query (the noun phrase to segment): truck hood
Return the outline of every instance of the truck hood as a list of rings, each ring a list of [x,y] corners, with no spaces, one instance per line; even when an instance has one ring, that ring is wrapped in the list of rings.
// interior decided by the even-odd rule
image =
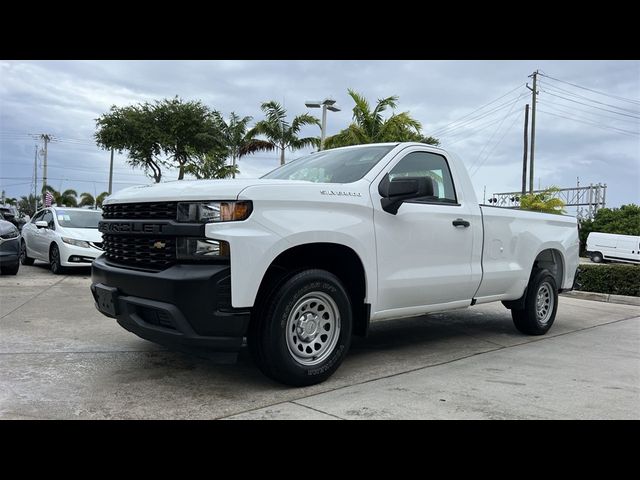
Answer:
[[[292,185],[313,184],[312,182],[288,180],[264,179],[230,179],[228,180],[180,180],[156,184],[141,185],[124,189],[108,197],[104,203],[106,205],[116,203],[130,203],[180,200],[184,201],[195,200],[231,200],[236,199],[241,191],[249,187],[258,185],[262,186],[269,185],[277,186],[282,185]]]

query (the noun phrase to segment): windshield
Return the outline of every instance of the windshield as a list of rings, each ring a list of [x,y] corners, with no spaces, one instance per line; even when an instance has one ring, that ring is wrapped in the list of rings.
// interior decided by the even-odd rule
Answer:
[[[67,210],[57,209],[56,214],[58,222],[61,227],[76,228],[91,228],[98,229],[98,223],[102,218],[102,211],[90,210],[85,211],[79,210]]]
[[[321,151],[295,160],[261,177],[269,179],[301,180],[319,183],[349,183],[359,180],[396,145],[370,146],[355,148]]]

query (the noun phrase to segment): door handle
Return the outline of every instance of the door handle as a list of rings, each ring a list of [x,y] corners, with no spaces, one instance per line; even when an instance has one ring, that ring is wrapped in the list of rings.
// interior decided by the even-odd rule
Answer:
[[[457,227],[461,226],[466,228],[470,226],[470,222],[467,221],[460,218],[458,218],[452,222],[453,226]]]

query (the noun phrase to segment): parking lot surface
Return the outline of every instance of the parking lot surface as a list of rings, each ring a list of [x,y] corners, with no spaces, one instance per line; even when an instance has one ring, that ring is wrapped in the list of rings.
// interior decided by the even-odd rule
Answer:
[[[542,419],[581,419],[585,418],[640,419],[640,307],[561,297],[556,322],[547,336],[530,338],[515,331],[508,311],[499,303],[448,312],[373,324],[367,339],[355,338],[349,355],[335,375],[323,384],[300,389],[283,386],[262,376],[243,349],[236,364],[224,365],[200,356],[171,351],[136,337],[94,309],[88,268],[54,277],[42,263],[22,268],[17,276],[0,276],[0,419],[412,419]]]

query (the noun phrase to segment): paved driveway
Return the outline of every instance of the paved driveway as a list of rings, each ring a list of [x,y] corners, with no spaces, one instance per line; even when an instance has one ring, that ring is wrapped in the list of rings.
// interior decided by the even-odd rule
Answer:
[[[244,350],[235,365],[220,365],[206,358],[171,351],[137,338],[94,310],[87,269],[59,278],[37,263],[34,267],[22,267],[17,277],[0,277],[0,418],[117,419],[307,418],[629,418],[640,419],[640,307],[597,302],[561,297],[557,322],[546,337],[524,337],[513,328],[508,311],[498,303],[445,313],[373,324],[368,339],[356,339],[344,364],[328,382],[299,390],[283,386],[262,377]]]

